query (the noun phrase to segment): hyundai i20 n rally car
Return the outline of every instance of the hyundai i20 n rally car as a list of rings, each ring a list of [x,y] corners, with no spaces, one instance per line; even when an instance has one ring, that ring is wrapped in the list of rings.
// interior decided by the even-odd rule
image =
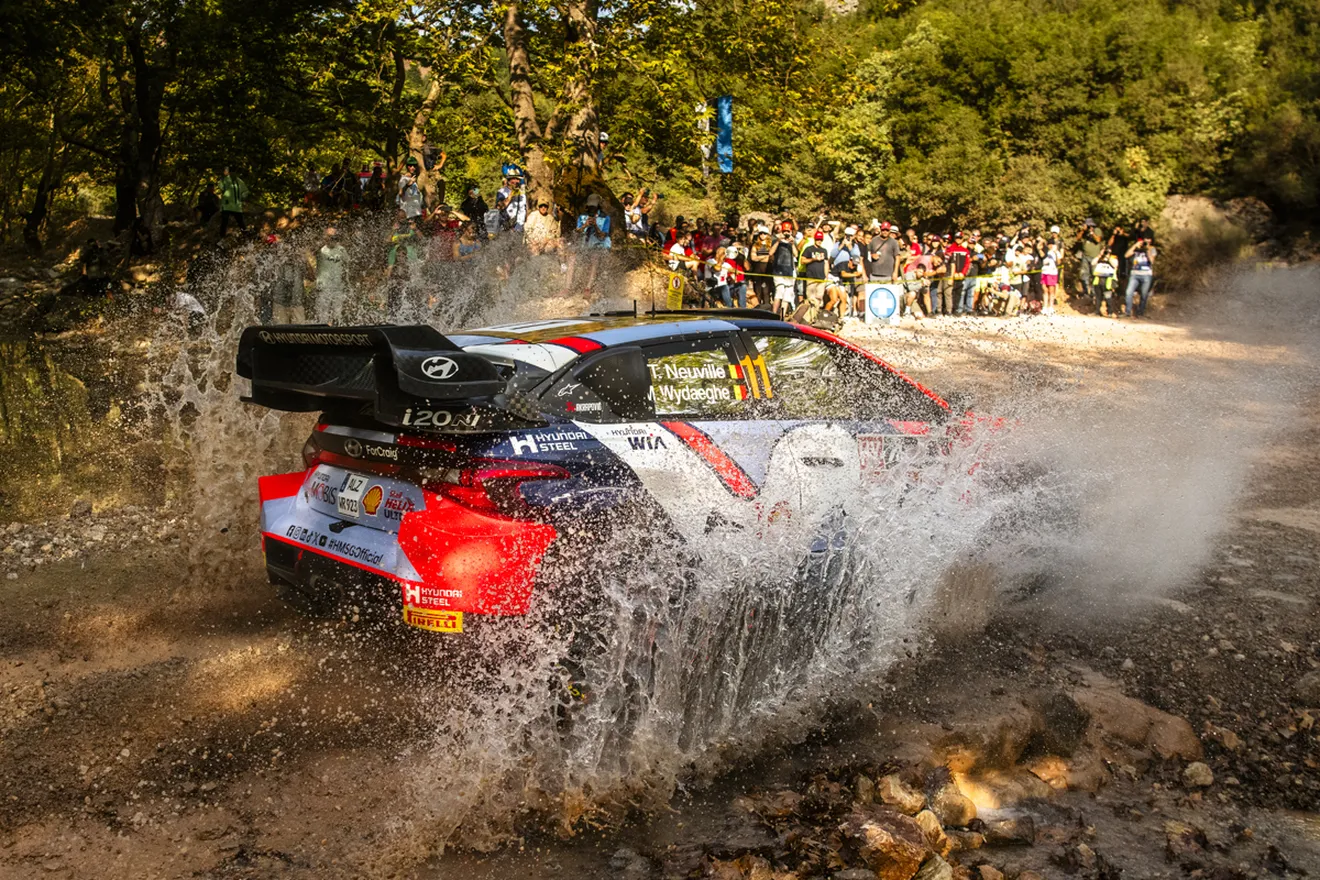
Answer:
[[[247,328],[241,339],[237,373],[251,381],[250,402],[280,410],[323,413],[304,449],[305,470],[260,478],[261,528],[268,575],[314,600],[341,601],[348,585],[385,587],[408,625],[438,632],[461,632],[474,615],[524,615],[546,558],[583,520],[648,505],[680,541],[785,516],[824,521],[848,487],[879,478],[907,447],[938,442],[951,419],[950,404],[878,358],[827,333],[777,320],[763,312],[728,311],[579,317],[479,329],[446,336],[427,326],[276,326]]]

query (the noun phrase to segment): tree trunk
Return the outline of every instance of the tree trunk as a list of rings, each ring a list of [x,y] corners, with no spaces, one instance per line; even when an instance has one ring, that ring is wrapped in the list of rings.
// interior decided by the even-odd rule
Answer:
[[[528,177],[528,200],[533,206],[543,199],[548,200],[553,198],[554,176],[546,160],[542,139],[542,130],[537,117],[530,71],[531,67],[525,26],[522,20],[520,2],[511,2],[507,8],[503,27],[508,63],[510,90],[510,103],[515,123],[515,129]]]
[[[39,252],[43,244],[43,236],[54,194],[60,183],[59,158],[63,148],[59,144],[60,119],[58,113],[52,113],[49,141],[47,145],[46,160],[37,186],[32,209],[24,215],[24,226],[23,237],[25,245],[33,253]]]
[[[439,102],[443,91],[443,82],[433,69],[428,79],[427,90],[422,103],[415,115],[407,140],[410,154],[419,158],[422,163],[422,169],[419,178],[419,186],[423,192],[426,204],[433,209],[444,199],[443,188],[437,185],[439,175],[425,168],[424,148],[426,137],[425,129]]]
[[[148,62],[139,39],[135,37],[128,42],[134,69],[135,104],[137,113],[138,135],[135,154],[134,184],[139,230],[146,253],[153,253],[165,244],[165,210],[160,191],[160,170],[163,141],[160,120],[166,81],[163,71]]]
[[[386,164],[385,173],[388,181],[393,181],[398,164],[399,132],[394,123],[395,115],[403,93],[406,81],[406,67],[403,53],[396,40],[392,52],[394,79],[392,85],[390,103],[391,112],[384,155]],[[394,36],[393,28],[390,35]]]

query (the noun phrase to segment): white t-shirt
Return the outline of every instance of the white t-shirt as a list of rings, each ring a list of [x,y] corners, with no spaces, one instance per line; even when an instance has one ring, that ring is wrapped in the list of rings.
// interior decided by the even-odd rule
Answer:
[[[673,271],[677,271],[682,267],[687,265],[685,248],[680,242],[675,242],[669,249],[670,255],[676,258],[669,261],[669,268]]]
[[[422,195],[415,179],[406,173],[400,177],[397,203],[409,219],[414,219],[422,214]]]

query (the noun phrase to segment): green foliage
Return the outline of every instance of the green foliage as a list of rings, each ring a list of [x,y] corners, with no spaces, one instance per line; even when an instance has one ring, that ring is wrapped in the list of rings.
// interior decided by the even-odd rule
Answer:
[[[810,0],[590,0],[576,6],[595,18],[594,40],[576,40],[568,3],[529,0],[521,3],[539,115],[573,114],[590,101],[612,139],[607,178],[617,192],[655,186],[669,194],[666,212],[826,211],[942,226],[1098,218],[1119,220],[1157,213],[1168,192],[1259,196],[1288,216],[1310,216],[1320,197],[1320,7],[1312,0],[1176,4],[1158,0],[870,0],[843,17]],[[519,159],[509,95],[503,4],[421,0],[10,0],[0,12],[0,237],[15,238],[42,191],[64,206],[86,205],[75,193],[133,182],[125,170],[125,145],[141,131],[141,87],[159,82],[161,142],[151,153],[166,200],[186,201],[227,162],[240,169],[260,202],[286,203],[310,166],[322,173],[339,161],[401,163],[418,109],[434,83],[441,88],[425,129],[434,145],[448,152],[451,191],[470,178],[493,190],[500,162]],[[721,176],[702,160],[695,105],[724,94],[735,99],[735,171]],[[550,168],[571,171],[573,144],[570,137],[544,146]]]

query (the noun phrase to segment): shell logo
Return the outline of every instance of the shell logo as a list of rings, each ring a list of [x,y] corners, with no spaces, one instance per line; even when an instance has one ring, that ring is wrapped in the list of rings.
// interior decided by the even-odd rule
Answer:
[[[362,500],[362,505],[367,514],[374,516],[377,512],[383,499],[383,489],[379,484],[371,487]]]

